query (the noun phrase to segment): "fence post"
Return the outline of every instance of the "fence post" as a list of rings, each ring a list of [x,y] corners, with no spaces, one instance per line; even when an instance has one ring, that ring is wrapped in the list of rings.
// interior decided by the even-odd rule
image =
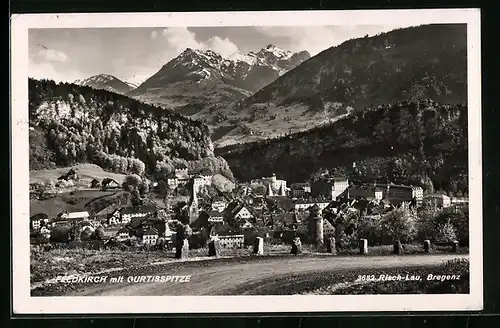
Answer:
[[[424,240],[424,251],[425,253],[429,253],[431,249],[431,245],[430,240]]]
[[[220,256],[220,243],[218,239],[219,238],[213,238],[209,241],[208,248],[208,256],[216,256],[214,257]]]
[[[361,255],[365,255],[368,254],[368,240],[366,239],[360,239],[359,244],[359,252]]]
[[[337,255],[336,242],[335,238],[334,237],[330,237],[328,240],[327,247],[327,252],[333,255]]]
[[[263,245],[263,238],[261,237],[257,237],[255,241],[253,250],[253,254],[262,255],[264,254]]]
[[[393,246],[393,250],[394,254],[395,254],[399,255],[403,253],[403,250],[402,245],[400,241],[395,241],[397,242],[394,242]]]
[[[291,254],[296,255],[302,253],[302,244],[300,238],[301,237],[295,237],[292,243],[292,245]]]

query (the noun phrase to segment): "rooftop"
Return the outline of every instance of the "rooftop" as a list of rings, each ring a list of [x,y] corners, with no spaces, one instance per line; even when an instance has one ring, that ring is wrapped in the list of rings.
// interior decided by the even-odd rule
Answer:
[[[155,206],[149,205],[141,205],[139,206],[135,206],[125,207],[121,208],[120,213],[123,214],[127,214],[146,213],[152,213],[157,211],[157,209]]]

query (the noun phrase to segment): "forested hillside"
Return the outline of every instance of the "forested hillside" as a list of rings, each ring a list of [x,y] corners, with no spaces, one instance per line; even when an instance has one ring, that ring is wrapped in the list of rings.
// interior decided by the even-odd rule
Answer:
[[[212,113],[217,120],[217,127],[222,126],[213,137],[216,147],[271,137],[277,137],[285,131],[299,132],[335,119],[353,110],[362,110],[394,102],[417,101],[428,99],[441,103],[452,104],[466,103],[467,99],[467,24],[433,24],[399,29],[373,36],[353,39],[325,50],[296,67],[232,108],[223,105]]]
[[[213,148],[207,127],[200,123],[170,111],[165,111],[160,108],[144,104],[125,96],[103,90],[97,90],[87,87],[64,83],[57,84],[53,81],[29,79],[30,168],[35,170],[59,166],[67,166],[83,162],[95,163],[108,170],[121,173],[151,173],[160,170],[168,172],[173,170],[175,164],[179,162],[196,161],[213,156]]]
[[[429,101],[397,103],[355,112],[351,115],[332,124],[277,139],[225,147],[216,150],[216,154],[225,157],[236,178],[247,180],[275,172],[278,176],[293,181],[303,181],[312,178],[320,172],[327,170],[331,173],[344,174],[354,181],[369,183],[376,181],[422,185],[428,189],[440,189],[452,192],[467,193],[468,185],[467,107],[463,105],[444,105]]]
[[[324,102],[337,102],[357,108],[371,107],[396,101],[417,101],[425,99],[431,99],[438,102],[454,104],[464,102],[467,98],[467,24],[432,24],[393,30],[376,36],[349,40],[336,47],[329,48],[300,65],[245,100],[245,104],[273,102],[289,103],[300,102],[309,104],[312,109],[323,109]]]

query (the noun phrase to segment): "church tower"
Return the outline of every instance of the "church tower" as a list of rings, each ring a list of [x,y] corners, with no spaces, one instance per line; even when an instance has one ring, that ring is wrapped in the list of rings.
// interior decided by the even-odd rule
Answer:
[[[274,196],[273,191],[271,185],[271,183],[268,184],[267,196]]]
[[[286,196],[286,194],[283,184],[280,185],[279,194],[281,196]]]
[[[197,196],[197,192],[196,188],[193,183],[192,187],[192,191],[190,203],[189,212],[189,223],[193,222],[198,218],[199,214],[199,205]]]

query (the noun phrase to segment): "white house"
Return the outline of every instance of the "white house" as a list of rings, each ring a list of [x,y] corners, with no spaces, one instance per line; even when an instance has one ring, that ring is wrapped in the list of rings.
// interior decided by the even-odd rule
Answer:
[[[295,210],[306,210],[315,205],[318,205],[319,209],[322,210],[326,208],[330,203],[330,201],[326,201],[320,200],[316,201],[314,200],[308,201],[310,200],[299,200],[295,202],[294,207]]]
[[[211,206],[213,211],[223,212],[226,209],[227,205],[227,204],[222,197],[220,197],[215,199],[214,200]]]
[[[158,231],[155,229],[149,229],[144,232],[142,240],[143,244],[150,245],[156,245],[156,244],[158,237]]]
[[[80,212],[66,212],[61,214],[60,217],[61,219],[72,220],[85,220],[89,218],[89,214],[87,211],[84,211]]]
[[[442,208],[446,208],[450,206],[451,206],[451,198],[446,195],[442,194],[435,194],[433,195],[429,195],[424,198],[425,200],[429,205],[438,207]]]
[[[157,210],[155,206],[133,206],[129,207],[125,207],[120,210],[121,222],[122,224],[126,224],[130,222],[132,218],[140,218],[155,213]]]
[[[208,213],[207,211],[208,218],[208,222],[211,223],[222,223],[224,218],[224,216],[222,212],[214,211],[209,211]]]
[[[280,188],[285,191],[287,190],[287,180],[277,179],[276,174],[272,173],[274,174],[270,177],[263,177],[261,180],[265,182],[269,182],[274,190],[280,190]]]
[[[124,228],[120,228],[122,229],[118,230],[116,237],[119,241],[125,241],[129,239],[130,237],[128,229]]]
[[[237,219],[249,219],[253,218],[253,216],[249,210],[245,207],[243,206],[234,214],[234,218]]]

